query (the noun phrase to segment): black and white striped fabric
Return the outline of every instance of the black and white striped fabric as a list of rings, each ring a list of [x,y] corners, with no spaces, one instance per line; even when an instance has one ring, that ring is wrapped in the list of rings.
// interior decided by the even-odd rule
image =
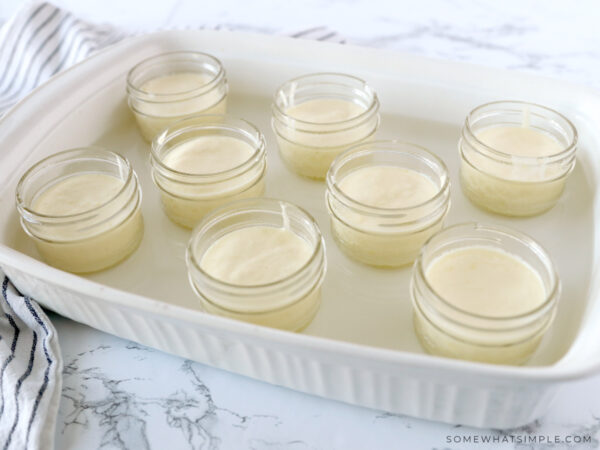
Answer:
[[[44,449],[49,450],[53,449],[54,431],[60,396],[62,361],[55,329],[36,302],[20,294],[0,270],[1,289],[0,331],[0,450]],[[50,3],[27,3],[16,15],[4,23],[0,31],[0,116],[31,90],[62,70],[84,59],[95,51],[120,40],[129,34],[109,25],[95,25],[79,19],[72,14]],[[321,26],[286,34],[293,37],[343,43],[343,38],[326,27]],[[214,27],[218,29],[236,29],[227,25]]]
[[[0,313],[0,448],[4,450],[43,449],[53,448],[55,422],[60,398],[62,362],[59,346],[55,330],[41,308],[35,302],[19,293],[0,270],[1,288]]]
[[[48,3],[33,3],[26,6],[4,25],[0,34],[0,116],[28,92],[60,71],[83,59],[96,50],[115,42],[125,35],[111,26],[96,26],[76,18],[70,13],[55,7]]]

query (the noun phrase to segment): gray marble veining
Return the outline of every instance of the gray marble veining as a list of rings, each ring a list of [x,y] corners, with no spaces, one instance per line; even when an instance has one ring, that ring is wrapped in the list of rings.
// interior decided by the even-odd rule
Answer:
[[[565,448],[598,448],[600,436],[600,405],[578,408],[580,402],[567,392],[559,401],[560,407],[543,419],[514,430],[480,430],[431,422],[347,405],[302,394],[214,369],[95,331],[54,315],[52,319],[62,333],[61,341],[65,355],[63,390],[56,439],[57,449],[117,449],[121,450],[172,449],[214,450],[221,449],[278,450],[441,448],[461,449],[466,445],[452,442],[456,436],[478,436],[497,437],[498,443],[492,448],[538,449]],[[583,445],[530,444],[523,440],[527,436],[559,436],[562,440],[567,436],[588,437]],[[585,395],[600,395],[597,381],[580,388]]]

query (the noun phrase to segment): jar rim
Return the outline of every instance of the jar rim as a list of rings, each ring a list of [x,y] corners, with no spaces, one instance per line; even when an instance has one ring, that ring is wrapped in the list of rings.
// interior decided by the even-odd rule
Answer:
[[[329,126],[342,125],[356,121],[360,121],[378,111],[379,107],[379,102],[377,94],[369,84],[364,80],[358,77],[344,73],[338,72],[318,72],[301,75],[290,79],[283,83],[277,88],[273,97],[272,106],[274,112],[283,117],[292,120],[296,123],[303,124],[310,126]],[[317,80],[320,77],[334,77],[340,80],[350,80],[361,84],[361,91],[368,92],[371,96],[371,100],[367,108],[359,114],[350,118],[342,120],[329,122],[316,122],[299,119],[287,114],[278,104],[277,98],[282,95],[283,89],[289,85],[296,83],[313,79]],[[335,84],[331,82],[321,84]]]
[[[485,176],[493,178],[499,181],[507,181],[516,182],[525,185],[538,185],[541,183],[551,183],[565,178],[574,168],[574,164],[571,164],[569,168],[563,173],[558,173],[555,177],[539,180],[535,180],[524,179],[514,180],[497,175],[483,170],[475,165],[467,156],[462,146],[463,144],[464,137],[461,137],[458,142],[458,151],[463,163],[467,164],[473,170],[485,175]],[[478,152],[477,148],[472,150]]]
[[[395,140],[375,140],[377,141],[363,142],[349,148],[335,158],[328,171],[326,177],[327,189],[335,196],[341,198],[349,203],[351,207],[358,207],[367,211],[374,215],[382,214],[387,215],[401,214],[405,212],[417,209],[433,203],[443,196],[449,187],[450,181],[448,170],[444,162],[436,155],[431,152],[425,147],[405,141]],[[422,159],[433,163],[438,166],[442,173],[440,177],[441,181],[440,186],[434,196],[420,203],[414,205],[403,207],[382,207],[366,204],[354,199],[345,193],[339,186],[339,182],[336,178],[337,173],[344,165],[350,161],[349,156],[354,155],[360,156],[377,152],[412,154]],[[406,151],[407,147],[415,151],[415,152]],[[378,146],[385,146],[389,148],[374,148]],[[394,165],[394,167],[403,167],[398,165]]]
[[[247,316],[259,315],[267,313],[273,313],[285,310],[304,301],[307,296],[301,297],[289,303],[283,304],[270,308],[245,310],[237,309],[225,306],[216,302],[203,294],[189,274],[188,276],[192,289],[197,296],[202,296],[202,300],[210,304],[214,307],[222,311],[225,311],[229,313],[240,314]],[[307,295],[309,295],[318,289],[325,275],[324,271],[320,274],[319,278],[315,284],[310,290]],[[246,288],[248,286],[241,286],[235,285],[236,288],[242,287]]]
[[[154,97],[158,99],[189,94],[199,94],[208,90],[207,87],[223,76],[225,71],[223,65],[219,59],[212,55],[204,52],[194,51],[173,51],[162,53],[145,58],[132,67],[127,74],[127,93]],[[210,80],[200,86],[184,91],[165,93],[157,93],[146,91],[135,85],[133,81],[133,76],[140,70],[159,64],[162,59],[177,56],[192,58],[206,58],[218,68],[217,73],[213,74]]]
[[[175,118],[180,121],[182,117],[187,118],[194,115],[202,114],[202,111],[205,111],[214,107],[223,101],[227,96],[227,91],[219,99],[201,111],[195,112],[181,116],[180,115],[174,116],[169,116],[153,115],[140,111],[129,98],[128,104],[132,111],[137,115],[142,116],[153,119],[164,119]],[[184,99],[175,100],[172,102],[185,102],[196,98],[206,94],[206,92],[200,92],[193,97],[187,97]],[[145,100],[145,103],[167,103],[165,102],[154,102]]]
[[[156,163],[169,174],[199,179],[205,179],[224,176],[228,174],[234,174],[244,167],[250,162],[264,154],[266,148],[264,135],[256,126],[246,120],[228,115],[210,115],[199,114],[186,117],[175,122],[167,127],[153,139],[150,150],[152,162]],[[233,167],[221,171],[208,173],[197,173],[185,172],[174,169],[165,164],[159,155],[159,151],[170,141],[168,140],[187,132],[206,128],[213,129],[225,129],[232,130],[239,134],[256,140],[253,153],[243,162]],[[255,133],[258,139],[253,138],[251,133]],[[206,118],[206,121],[198,121]],[[186,127],[186,123],[191,123]],[[249,131],[244,129],[245,126]]]
[[[21,213],[22,217],[25,213],[35,219],[53,219],[71,221],[76,221],[81,218],[101,209],[108,205],[121,196],[121,195],[127,188],[130,182],[135,176],[134,172],[128,159],[116,152],[111,151],[98,146],[89,146],[85,147],[78,147],[61,151],[48,156],[38,161],[30,167],[21,177],[16,188],[16,200],[17,208]],[[37,212],[27,205],[23,196],[23,191],[29,178],[40,170],[45,170],[43,166],[49,163],[56,159],[56,164],[66,161],[60,159],[71,154],[79,154],[82,158],[70,158],[67,162],[73,162],[79,159],[84,159],[87,151],[89,157],[100,154],[113,157],[126,167],[127,174],[120,189],[109,199],[98,205],[84,211],[72,214],[63,215],[45,214]]]
[[[576,148],[578,141],[578,133],[576,128],[572,122],[565,116],[559,112],[546,106],[536,103],[518,100],[498,100],[481,104],[470,111],[465,119],[462,135],[465,136],[465,131],[469,132],[471,138],[474,139],[477,145],[497,157],[530,164],[548,160],[560,160],[564,157],[570,155]],[[482,141],[470,130],[474,119],[473,116],[477,113],[486,108],[502,105],[516,105],[524,107],[532,107],[540,109],[557,116],[566,123],[573,136],[566,148],[557,153],[541,156],[530,156],[516,155],[498,150]]]
[[[169,196],[178,200],[199,201],[206,199],[224,199],[232,195],[242,194],[254,188],[264,179],[266,172],[266,163],[264,166],[252,181],[252,182],[242,187],[241,190],[234,189],[229,191],[225,190],[215,195],[212,194],[205,197],[199,196],[184,196],[169,189],[160,182],[155,173],[150,174],[156,187],[164,193],[168,194]],[[215,181],[214,183],[225,182],[235,177],[232,177],[227,179]],[[261,162],[259,162],[249,167],[248,171],[252,170],[257,165]],[[242,175],[248,172],[243,172]]]
[[[545,248],[530,236],[524,233],[505,226],[484,224],[476,222],[465,222],[446,227],[429,238],[422,247],[416,260],[414,266],[424,284],[431,294],[446,307],[451,310],[472,318],[498,323],[511,321],[526,318],[536,314],[548,308],[550,304],[556,300],[560,291],[560,282],[556,268]],[[548,291],[544,300],[541,304],[532,309],[519,314],[508,316],[492,316],[475,313],[459,307],[451,303],[438,293],[436,291],[430,283],[425,274],[426,269],[423,264],[423,255],[432,240],[439,236],[461,228],[466,230],[470,229],[474,233],[481,231],[490,231],[493,233],[506,235],[517,240],[533,252],[542,261],[545,268],[550,275],[553,282],[551,287]],[[532,267],[531,269],[539,273]],[[461,324],[463,327],[468,325]]]
[[[278,139],[281,139],[290,144],[299,145],[305,148],[314,149],[321,151],[328,151],[335,152],[339,151],[340,145],[318,146],[317,145],[305,144],[294,141],[281,134],[274,124],[274,119],[272,119],[272,130]],[[362,143],[376,134],[380,124],[380,120],[377,116],[377,120],[372,129],[369,133],[357,141],[347,144],[349,146],[355,146],[357,142]],[[325,135],[337,133],[352,129],[367,122],[368,118],[364,122],[357,125],[354,124],[347,128],[328,131],[311,131],[309,132],[315,135]]]
[[[322,234],[316,221],[311,214],[301,207],[289,202],[273,198],[262,197],[256,198],[242,199],[230,202],[225,205],[214,210],[202,219],[202,221],[194,228],[186,250],[186,259],[190,265],[202,275],[212,282],[220,286],[231,288],[241,288],[256,292],[281,285],[293,279],[310,267],[313,263],[324,250],[324,242]],[[313,231],[316,235],[316,243],[310,257],[302,266],[292,273],[287,275],[283,278],[266,283],[251,285],[242,285],[228,282],[215,277],[203,270],[194,249],[202,235],[202,230],[207,227],[210,227],[229,216],[228,212],[240,212],[243,206],[252,204],[275,205],[279,205],[281,211],[290,206],[298,210],[310,224]]]
[[[52,244],[58,244],[67,243],[71,244],[80,242],[84,242],[93,237],[101,234],[109,230],[101,230],[96,234],[75,239],[63,240],[50,239],[36,234],[27,226],[23,222],[24,218],[21,218],[21,222],[24,232],[29,236],[40,241]],[[111,229],[116,228],[130,219],[139,211],[141,211],[142,196],[140,192],[134,191],[132,198],[138,193],[135,204],[130,213]],[[98,225],[100,225],[104,222],[110,221],[111,217],[102,220]],[[116,212],[112,217],[116,216]]]

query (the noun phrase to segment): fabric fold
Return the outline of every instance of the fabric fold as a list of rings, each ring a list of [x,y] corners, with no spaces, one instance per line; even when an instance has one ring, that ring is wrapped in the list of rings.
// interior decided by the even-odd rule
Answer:
[[[54,431],[61,391],[62,360],[56,331],[40,306],[28,297],[21,295],[0,270],[1,288],[0,349],[0,448],[4,450],[41,449],[49,449],[53,447]]]

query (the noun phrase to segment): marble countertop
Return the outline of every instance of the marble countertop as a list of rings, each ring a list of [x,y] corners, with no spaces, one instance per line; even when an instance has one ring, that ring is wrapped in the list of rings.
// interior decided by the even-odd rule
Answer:
[[[50,316],[58,331],[64,357],[64,384],[56,436],[56,449],[250,449],[259,450],[441,448],[598,448],[600,444],[600,376],[570,383],[561,390],[549,414],[527,427],[503,432],[465,428],[383,413],[314,397],[221,371],[110,336],[56,315]],[[168,0],[160,2],[109,0],[64,0],[54,2],[94,22],[108,22],[135,31],[219,24],[227,28],[272,33],[285,32],[324,24],[344,35],[349,43],[397,50],[422,55],[532,72],[600,88],[600,8],[594,0],[576,2],[554,1],[462,1],[393,2],[382,0],[309,0],[291,3],[273,0],[200,2],[189,0]],[[457,436],[496,436],[498,443],[481,446],[454,442]],[[19,5],[19,0],[0,1],[0,20],[6,19]],[[564,439],[570,436],[589,437],[587,443],[553,444],[555,438]],[[510,436],[536,436],[540,442],[528,443]]]

